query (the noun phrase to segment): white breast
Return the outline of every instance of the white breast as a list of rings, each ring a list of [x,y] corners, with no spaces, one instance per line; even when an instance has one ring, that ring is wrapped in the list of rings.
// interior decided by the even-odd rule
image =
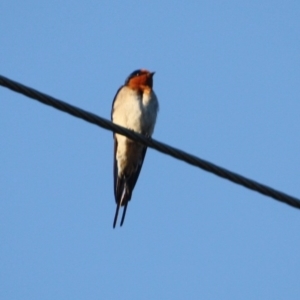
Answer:
[[[156,96],[154,92],[147,93],[141,94],[127,87],[123,87],[119,92],[115,101],[113,109],[112,118],[113,122],[117,124],[133,130],[140,133],[149,135],[151,136],[153,132],[156,120],[158,109],[158,101]]]
[[[153,132],[156,120],[158,109],[158,103],[157,98],[154,92],[140,94],[136,91],[134,91],[125,86],[119,92],[114,102],[112,114],[112,121],[117,124],[140,133],[151,136]],[[117,140],[118,144],[116,151],[116,157],[118,168],[118,176],[122,176],[123,173],[132,174],[142,162],[142,158],[141,154],[144,146],[134,143],[124,136],[118,134],[114,135]]]

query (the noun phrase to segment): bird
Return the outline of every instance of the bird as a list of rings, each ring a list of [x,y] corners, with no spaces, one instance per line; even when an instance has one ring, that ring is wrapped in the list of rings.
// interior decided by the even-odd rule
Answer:
[[[153,88],[153,77],[156,72],[151,72],[145,69],[140,69],[132,72],[127,78],[124,85],[119,88],[115,96],[112,104],[111,117],[112,122],[116,124],[143,135],[149,138],[152,136],[154,129],[159,108],[158,100]],[[146,153],[147,147],[120,134],[113,133],[114,143],[113,171],[114,177],[114,193],[116,205],[116,209],[113,224],[114,229],[117,222],[120,206],[124,207],[120,225],[121,227],[124,222],[128,203],[131,199],[132,193],[140,173]]]

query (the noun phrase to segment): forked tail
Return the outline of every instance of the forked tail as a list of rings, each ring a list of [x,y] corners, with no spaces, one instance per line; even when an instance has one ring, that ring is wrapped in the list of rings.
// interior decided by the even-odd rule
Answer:
[[[127,199],[128,197],[127,189],[127,185],[125,183],[123,186],[123,190],[122,194],[121,199],[117,204],[114,220],[113,224],[113,228],[115,228],[117,222],[119,210],[120,206],[124,206],[123,212],[120,224],[120,226],[122,226],[124,222],[127,208],[128,203],[129,199]]]

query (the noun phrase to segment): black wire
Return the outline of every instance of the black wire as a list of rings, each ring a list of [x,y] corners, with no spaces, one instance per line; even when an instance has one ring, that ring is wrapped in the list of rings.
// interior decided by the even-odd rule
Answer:
[[[155,140],[151,139],[120,126],[113,123],[92,113],[86,111],[45,94],[0,75],[0,85],[1,85],[31,98],[77,117],[111,131],[124,135],[131,139],[139,142],[149,147],[154,149],[190,164],[212,173],[233,182],[287,204],[299,209],[300,207],[300,200],[294,197],[259,183],[206,161],[190,154]]]

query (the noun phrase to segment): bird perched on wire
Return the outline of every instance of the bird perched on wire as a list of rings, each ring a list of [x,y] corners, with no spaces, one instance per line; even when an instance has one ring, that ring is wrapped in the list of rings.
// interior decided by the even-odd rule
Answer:
[[[150,72],[144,69],[133,71],[126,80],[124,85],[119,88],[113,101],[111,116],[112,122],[146,136],[150,138],[153,133],[159,106],[157,98],[153,90],[153,78],[154,72]],[[113,224],[113,228],[115,228],[118,216],[120,206],[124,206],[120,226],[122,226],[125,218],[128,203],[131,198],[133,190],[140,173],[146,152],[147,147],[124,136],[114,133],[114,190],[116,205],[116,210]]]

